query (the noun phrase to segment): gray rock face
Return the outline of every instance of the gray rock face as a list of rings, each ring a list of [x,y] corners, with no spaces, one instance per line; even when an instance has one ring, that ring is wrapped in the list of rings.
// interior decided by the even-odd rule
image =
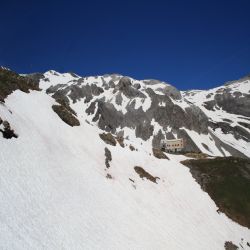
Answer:
[[[96,102],[97,108],[97,110],[95,115],[93,119],[94,122],[97,122],[98,120],[98,124],[99,128],[108,132],[115,133],[117,128],[123,123],[124,119],[123,114],[119,111],[116,110],[113,104],[109,103],[100,100]],[[91,105],[93,105],[92,102]]]
[[[222,94],[216,94],[214,98],[218,106],[223,108],[226,111],[230,113],[237,114],[245,116],[250,116],[250,95],[238,96],[234,96],[233,94],[229,93],[224,93]]]
[[[108,132],[116,133],[118,128],[122,128],[127,127],[135,130],[135,136],[147,141],[153,134],[154,128],[151,123],[153,119],[161,125],[164,131],[169,126],[176,130],[177,130],[181,127],[185,127],[191,130],[195,130],[199,133],[208,133],[208,119],[202,111],[197,106],[192,106],[185,111],[178,106],[172,103],[171,99],[167,96],[156,95],[150,88],[147,91],[151,98],[151,107],[145,112],[141,107],[135,110],[135,103],[133,100],[127,107],[127,112],[124,114],[116,109],[113,104],[100,100],[92,102],[86,112],[89,114],[93,114],[96,106],[97,108],[93,121],[98,123],[99,128]],[[161,139],[165,138],[162,133],[161,135],[154,136],[153,143],[153,147],[159,148]],[[116,102],[119,106],[121,103],[120,98],[122,98],[118,92]],[[165,108],[158,105],[163,100],[166,104]],[[195,152],[199,150],[192,145],[190,145],[190,151],[195,148]],[[131,87],[130,83],[126,80],[126,84],[121,87],[127,86]],[[188,143],[192,140],[188,137]]]
[[[118,90],[123,93],[126,97],[131,98],[139,97],[140,98],[146,98],[145,94],[144,94],[132,85],[130,78],[126,77],[123,77],[119,80],[118,85],[117,87],[116,85],[116,90]]]
[[[177,132],[178,139],[179,138],[183,138],[184,140],[185,148],[185,152],[193,152],[198,153],[202,152],[200,150],[194,142],[190,137],[185,130],[179,129]]]
[[[187,113],[187,117],[189,117],[188,121],[190,129],[199,132],[197,133],[202,133],[207,134],[208,132],[208,119],[204,112],[198,107],[194,105],[190,105],[192,106],[188,107],[185,109]]]
[[[39,84],[40,80],[45,78],[45,76],[41,73],[33,73],[31,74],[27,74],[26,77],[33,80],[39,87]]]
[[[157,134],[157,135],[154,136],[152,142],[152,147],[155,148],[160,148],[160,143],[162,139],[165,139],[165,137],[163,133],[162,134],[162,130],[159,130]]]
[[[150,88],[147,92],[150,96],[152,101],[150,109],[148,111],[148,116],[153,119],[157,122],[165,129],[169,126],[173,128],[173,129],[177,129],[181,127],[186,127],[187,129],[194,130],[199,133],[203,133],[207,134],[208,132],[207,127],[208,129],[208,119],[206,115],[197,107],[193,105],[186,109],[185,111],[179,106],[174,104],[168,96],[163,96],[155,94]],[[158,106],[160,102],[165,102],[165,107]]]
[[[179,90],[173,86],[164,82],[162,82],[158,80],[151,79],[149,80],[143,80],[145,81],[142,81],[148,85],[152,85],[159,84],[159,83],[163,84],[164,87],[160,89],[158,90],[160,90],[165,94],[168,96],[178,100],[182,98],[181,94]]]
[[[211,100],[204,103],[204,107],[209,110],[214,110],[216,105],[229,113],[241,115],[250,117],[250,95],[246,94],[243,95],[236,92],[232,93],[227,92],[229,91],[225,91],[221,93],[217,93],[214,97],[214,100]]]
[[[163,90],[163,93],[173,98],[173,99],[177,99],[177,100],[181,99],[181,95],[180,91],[176,89],[176,88],[171,85],[167,85]]]
[[[96,84],[79,86],[77,85],[69,85],[69,86],[65,84],[57,84],[59,85],[49,87],[46,91],[46,93],[50,94],[54,94],[51,96],[56,99],[62,99],[66,102],[69,102],[68,96],[74,103],[84,98],[85,98],[85,103],[86,103],[90,102],[93,98],[93,96],[97,96],[104,92],[102,88],[97,86]]]
[[[245,129],[240,126],[236,125],[237,126],[232,126],[228,123],[224,122],[216,122],[218,123],[213,122],[209,122],[209,126],[214,130],[218,128],[222,128],[221,129],[224,134],[232,134],[237,140],[240,139],[247,141],[245,142],[250,142],[250,133]]]

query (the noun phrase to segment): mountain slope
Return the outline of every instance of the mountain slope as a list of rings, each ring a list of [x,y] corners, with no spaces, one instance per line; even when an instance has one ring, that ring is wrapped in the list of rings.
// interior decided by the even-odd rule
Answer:
[[[0,212],[0,249],[179,249],[223,249],[226,240],[249,250],[250,231],[227,218],[224,214],[218,214],[216,205],[194,180],[188,169],[178,162],[186,157],[167,154],[169,160],[155,158],[152,153],[152,142],[156,147],[159,130],[169,129],[170,134],[175,135],[184,131],[193,133],[190,138],[196,135],[209,140],[209,134],[203,124],[196,124],[193,118],[187,121],[179,121],[183,127],[181,131],[174,120],[166,121],[156,114],[164,109],[158,109],[158,101],[177,114],[198,117],[201,122],[208,122],[202,112],[186,102],[176,89],[162,83],[152,84],[131,80],[134,87],[128,87],[128,80],[118,76],[107,76],[105,82],[114,80],[114,88],[103,86],[102,77],[87,79],[93,84],[79,84],[80,77],[72,74],[61,74],[54,72],[48,72],[44,74],[28,76],[39,83],[40,91],[35,90],[28,93],[17,90],[6,97],[0,105],[0,116],[2,120],[7,120],[18,137],[7,140],[0,136],[0,157],[1,161],[0,176],[1,189],[0,194],[1,205]],[[68,106],[75,112],[67,111],[79,121],[80,126],[70,126],[52,109],[52,105],[61,105],[69,110]],[[113,133],[118,138],[124,138],[124,148],[117,142],[115,147],[106,143],[98,136],[105,131]],[[156,183],[142,177],[134,170],[138,166],[155,178]],[[141,84],[142,91],[136,92],[134,85]],[[197,141],[193,141],[194,146],[190,141],[190,147],[200,147]],[[191,108],[190,112],[185,110],[184,105]],[[149,108],[157,102],[153,110]],[[216,146],[211,146],[216,154]],[[122,96],[121,102],[115,100]],[[127,114],[126,119],[120,118]],[[156,97],[153,92],[159,92]],[[131,151],[130,144],[135,150]],[[107,168],[106,161],[110,164]]]
[[[250,143],[250,115],[249,111],[250,103],[250,77],[244,77],[244,78],[227,83],[220,87],[205,91],[194,90],[183,92],[181,93],[186,101],[199,107],[209,118],[209,127],[212,134],[228,145],[230,145],[243,153],[249,157]]]
[[[241,157],[250,157],[250,121],[247,115],[249,107],[249,98],[250,85],[248,80],[235,82],[230,85],[234,84],[234,88],[226,86],[208,91],[199,91],[181,92],[169,84],[155,80],[146,80],[140,81],[119,75],[108,75],[92,77],[80,77],[74,74],[63,74],[53,71],[49,71],[40,77],[40,87],[55,99],[66,103],[78,113],[84,116],[88,115],[86,119],[91,123],[97,125],[100,129],[117,134],[121,134],[125,137],[135,133],[136,137],[140,138],[144,141],[149,141],[155,149],[160,147],[160,140],[165,138],[170,139],[178,137],[183,137],[186,145],[185,152],[203,152],[209,155],[220,156],[227,156],[231,155]],[[237,102],[245,116],[232,113],[216,106],[216,110],[211,110],[208,106],[207,102],[214,102],[214,95],[217,99],[221,98],[220,105],[227,106],[227,103]],[[228,101],[228,97],[232,101]],[[222,98],[220,96],[227,96]]]

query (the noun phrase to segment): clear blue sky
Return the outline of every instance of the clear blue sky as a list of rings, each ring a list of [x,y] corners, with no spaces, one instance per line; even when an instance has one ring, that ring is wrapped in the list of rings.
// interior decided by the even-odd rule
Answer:
[[[8,67],[20,73],[43,72],[52,69],[62,72],[72,71],[82,75],[93,75],[109,73],[118,73],[131,76],[138,79],[153,78],[163,80],[171,83],[180,89],[207,88],[219,85],[228,80],[233,80],[250,73],[250,0],[225,0],[195,1],[191,0],[153,1],[122,1],[94,1],[63,1],[35,1],[0,0],[1,13],[0,18],[0,64]]]

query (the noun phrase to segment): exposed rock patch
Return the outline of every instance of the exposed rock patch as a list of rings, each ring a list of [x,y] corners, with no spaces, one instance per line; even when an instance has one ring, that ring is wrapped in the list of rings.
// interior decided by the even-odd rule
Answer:
[[[180,129],[178,130],[177,131],[177,137],[179,138],[183,138],[184,142],[185,142],[185,146],[184,150],[187,154],[187,152],[196,153],[201,153],[201,151],[191,138],[185,130],[181,129]]]
[[[118,89],[127,97],[130,98],[140,97],[141,98],[146,98],[145,94],[144,94],[136,88],[133,85],[132,87],[131,79],[127,77],[123,77],[119,80],[117,88]]]
[[[116,141],[114,136],[110,133],[103,133],[98,135],[100,136],[100,137],[104,142],[113,146],[116,146]]]
[[[214,97],[214,100],[211,100],[204,103],[204,107],[209,110],[214,110],[216,106],[220,107],[224,110],[230,113],[237,114],[249,117],[250,115],[250,108],[249,110],[250,102],[250,95],[240,95],[235,92],[234,94],[230,93],[230,89],[221,89],[221,91],[217,91],[217,92]]]
[[[135,166],[134,169],[136,172],[142,179],[145,178],[152,182],[157,183],[157,179],[161,179],[159,177],[155,177],[153,176],[142,168],[143,167]]]
[[[211,151],[207,145],[208,144],[202,143],[201,143],[203,147],[207,150],[211,152]]]
[[[124,143],[124,139],[123,136],[117,136],[116,138],[118,143],[119,143],[120,146],[124,148],[125,147]]]
[[[0,117],[0,131],[5,139],[17,138],[18,137],[14,130],[11,127],[8,121],[5,120],[4,122]]]
[[[2,68],[0,68],[0,101],[3,102],[6,97],[16,90],[20,90],[24,92],[29,93],[30,90],[40,90],[39,87],[38,83],[37,83],[33,80],[32,79],[27,77],[21,76],[12,71]]]
[[[235,250],[239,249],[238,246],[237,246],[230,241],[231,242],[228,241],[226,242],[225,242],[224,246],[225,250]]]
[[[229,124],[225,122],[209,122],[209,126],[214,130],[217,130],[215,129],[220,128],[224,134],[228,134],[229,133],[233,135],[237,140],[240,139],[244,140],[248,142],[250,141],[250,133],[245,129],[240,126],[236,125],[237,126],[232,126]]]
[[[53,105],[52,108],[63,121],[70,126],[79,126],[80,124],[79,120],[76,118],[74,114],[72,114],[72,112],[66,107],[62,105]]]
[[[199,159],[205,159],[209,157],[207,154],[203,153],[185,153],[185,156],[192,158]]]
[[[153,154],[156,158],[161,159],[168,159],[169,161],[169,159],[165,153],[164,155],[164,151],[163,153],[160,149],[153,148],[153,150],[152,148]]]
[[[106,146],[105,148],[105,164],[107,168],[110,168],[110,164],[108,164],[112,161],[112,157],[111,152]]]
[[[111,175],[108,173],[107,172],[106,178],[109,179],[113,179]]]

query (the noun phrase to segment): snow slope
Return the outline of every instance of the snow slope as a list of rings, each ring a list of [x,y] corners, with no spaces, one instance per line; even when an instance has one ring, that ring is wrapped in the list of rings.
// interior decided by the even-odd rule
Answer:
[[[28,95],[18,90],[7,97],[4,105],[0,103],[0,114],[3,119],[7,119],[19,137],[15,139],[7,140],[0,136],[0,249],[185,249],[224,249],[224,241],[231,241],[237,245],[241,244],[243,249],[249,249],[246,242],[250,240],[250,230],[233,222],[224,215],[217,213],[217,207],[210,198],[193,179],[188,169],[178,162],[180,157],[170,156],[170,160],[162,160],[154,158],[151,154],[151,145],[148,140],[141,145],[142,140],[136,139],[128,128],[126,132],[132,135],[125,141],[126,147],[106,145],[97,135],[102,132],[93,124],[87,124],[88,115],[80,109],[85,105],[83,101],[73,104],[77,111],[81,126],[77,127],[71,127],[64,123],[51,108],[55,100],[43,92],[32,91]],[[157,184],[140,178],[134,170],[134,166],[140,166],[153,175],[159,177]],[[105,168],[105,161],[104,150],[105,146],[111,151],[112,159],[109,169]],[[127,146],[132,143],[138,150],[131,152]],[[105,178],[108,172],[113,179]]]

